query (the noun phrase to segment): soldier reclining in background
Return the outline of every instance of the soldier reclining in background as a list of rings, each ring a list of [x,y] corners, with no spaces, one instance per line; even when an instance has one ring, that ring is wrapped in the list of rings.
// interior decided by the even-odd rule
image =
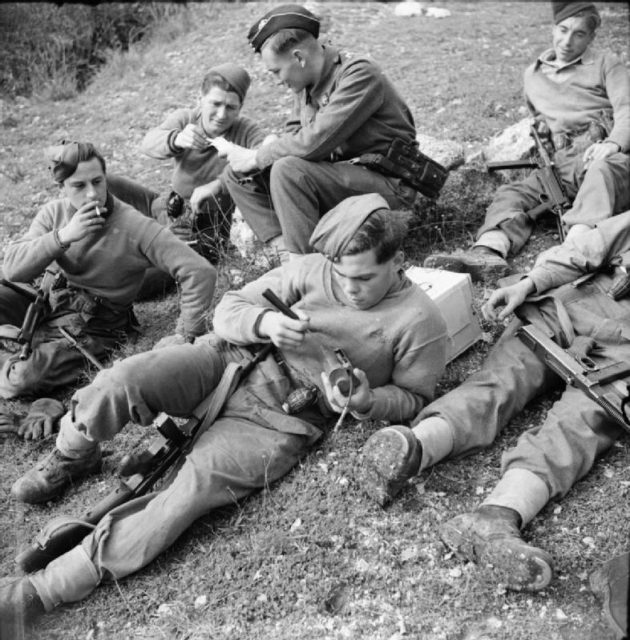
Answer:
[[[530,111],[544,125],[556,168],[572,206],[563,214],[563,222],[570,234],[591,228],[599,221],[630,208],[630,74],[622,62],[610,52],[599,53],[590,48],[600,22],[600,17],[594,4],[587,2],[553,2],[553,47],[542,54],[525,72],[524,91]],[[499,188],[488,210],[474,246],[469,251],[429,256],[423,266],[470,273],[474,280],[488,280],[492,282],[508,273],[509,269],[506,257],[520,252],[532,233],[536,220],[529,212],[538,207],[546,196],[543,184],[534,170],[525,180]]]

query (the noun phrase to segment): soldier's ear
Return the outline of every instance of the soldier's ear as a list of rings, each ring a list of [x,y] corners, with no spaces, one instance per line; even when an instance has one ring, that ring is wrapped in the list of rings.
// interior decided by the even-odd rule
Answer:
[[[302,51],[298,49],[294,50],[293,50],[292,54],[294,58],[303,69],[305,67],[306,61],[304,55]]]

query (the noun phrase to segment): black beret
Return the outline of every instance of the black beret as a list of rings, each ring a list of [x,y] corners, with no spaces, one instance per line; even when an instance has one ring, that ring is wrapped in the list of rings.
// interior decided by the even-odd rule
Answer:
[[[297,28],[305,30],[310,33],[316,38],[319,36],[320,24],[320,20],[313,14],[302,6],[295,4],[286,4],[276,7],[267,13],[252,26],[248,34],[248,39],[255,52],[259,52],[262,45],[268,38],[282,29],[286,29]]]
[[[558,24],[568,18],[582,11],[587,11],[596,15],[599,15],[597,9],[593,3],[589,2],[579,2],[575,1],[571,2],[560,2],[552,1],[552,9],[555,24]]]

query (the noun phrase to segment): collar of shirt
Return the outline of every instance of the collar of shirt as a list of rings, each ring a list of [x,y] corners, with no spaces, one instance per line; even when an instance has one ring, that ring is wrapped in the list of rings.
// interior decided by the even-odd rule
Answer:
[[[341,63],[341,58],[340,54],[335,48],[324,46],[324,62],[321,75],[319,80],[307,93],[306,98],[306,102],[318,107],[323,107],[327,105],[330,97],[331,89],[335,79],[334,68]]]
[[[543,73],[547,74],[551,74],[559,72],[567,68],[578,64],[589,65],[594,64],[594,55],[589,47],[582,53],[582,55],[571,61],[563,63],[556,60],[555,52],[553,48],[550,48],[543,52],[536,60],[536,69],[542,68]]]

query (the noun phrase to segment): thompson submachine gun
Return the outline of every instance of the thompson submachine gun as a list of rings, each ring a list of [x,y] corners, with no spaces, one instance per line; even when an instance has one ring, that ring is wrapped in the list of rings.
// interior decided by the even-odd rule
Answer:
[[[544,191],[540,198],[540,204],[528,211],[527,215],[533,219],[539,215],[548,211],[555,216],[560,243],[564,241],[566,236],[562,216],[571,204],[555,165],[539,135],[536,127],[533,123],[530,127],[530,135],[534,140],[538,161],[522,160],[487,163],[488,171],[506,170],[526,168],[537,169],[539,178],[542,183]]]
[[[531,323],[520,328],[518,334],[523,343],[533,350],[550,369],[560,376],[565,383],[581,390],[590,398],[601,406],[615,422],[630,433],[630,362],[617,361],[598,367],[589,357],[578,360],[557,344],[542,330]]]
[[[165,413],[161,413],[153,422],[159,433],[144,450],[124,457],[119,467],[118,486],[107,495],[95,506],[76,518],[62,516],[52,519],[42,530],[30,546],[16,556],[16,563],[26,572],[32,572],[45,567],[51,561],[74,547],[113,509],[152,490],[154,486],[181,457],[186,454],[199,434],[216,419],[227,399],[238,385],[271,351],[273,345],[267,344],[241,366],[233,362],[229,365],[214,392],[195,408],[190,419],[181,426]]]

